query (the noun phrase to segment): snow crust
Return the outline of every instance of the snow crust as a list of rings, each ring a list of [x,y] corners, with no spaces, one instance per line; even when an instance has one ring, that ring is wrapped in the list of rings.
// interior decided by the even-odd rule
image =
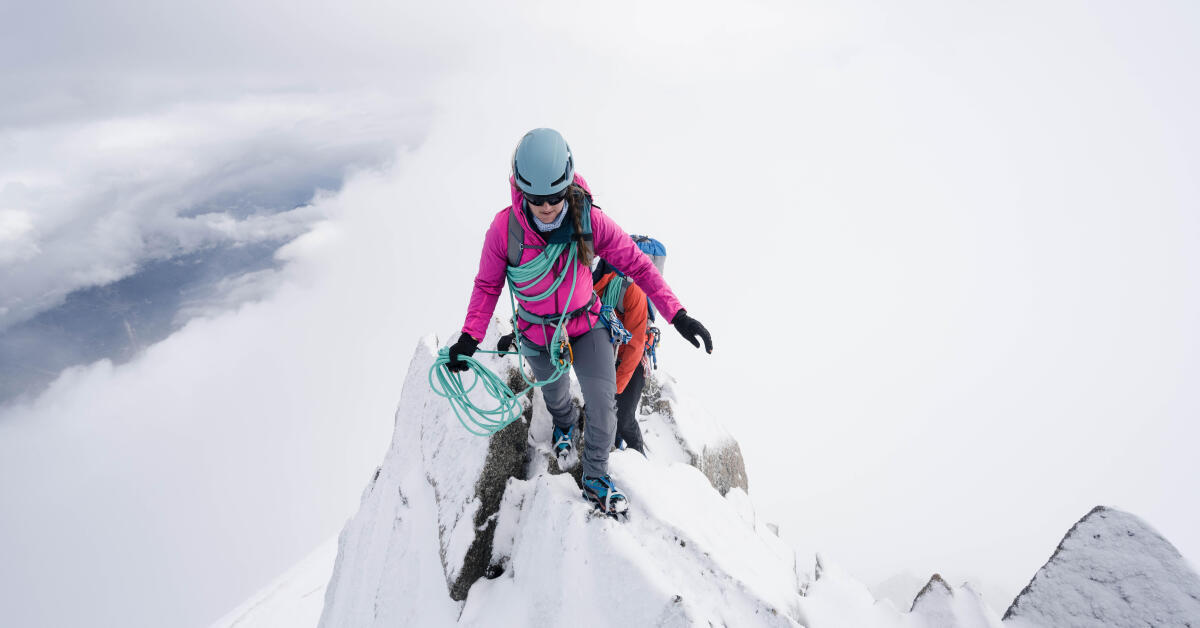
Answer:
[[[1070,530],[1047,563],[1038,572],[1006,613],[1005,620],[1015,626],[1200,626],[1200,578],[1174,546],[1138,517],[1115,509],[1097,507]]]
[[[693,467],[676,463],[665,466],[649,461],[633,451],[613,453],[610,470],[630,497],[635,512],[627,523],[596,515],[581,498],[573,479],[567,475],[541,475],[526,481],[512,479],[500,514],[495,551],[503,556],[504,574],[493,580],[481,580],[473,587],[462,612],[461,625],[558,625],[563,617],[585,617],[599,625],[735,625],[796,626],[799,619],[799,584],[790,550],[774,535],[749,523],[710,486],[706,477]],[[488,624],[501,616],[505,621]]]

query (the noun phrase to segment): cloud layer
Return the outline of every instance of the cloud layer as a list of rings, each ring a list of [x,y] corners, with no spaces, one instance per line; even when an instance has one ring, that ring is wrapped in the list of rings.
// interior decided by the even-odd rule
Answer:
[[[340,94],[335,100],[308,93],[236,98],[230,101],[177,105],[164,112],[0,132],[0,217],[0,238],[5,243],[0,261],[0,330],[54,307],[74,290],[111,283],[136,272],[145,262],[179,256],[219,245],[252,244],[294,238],[321,217],[306,204],[321,187],[337,188],[346,171],[387,160],[400,142],[418,141],[421,133],[381,100],[363,115],[352,95]]]

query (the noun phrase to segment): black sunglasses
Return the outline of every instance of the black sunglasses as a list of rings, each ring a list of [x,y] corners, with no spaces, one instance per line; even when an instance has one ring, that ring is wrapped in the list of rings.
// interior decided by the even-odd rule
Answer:
[[[554,194],[548,195],[539,195],[523,193],[524,198],[529,205],[536,206],[546,204],[556,204],[564,200],[567,194],[567,190],[565,189]]]

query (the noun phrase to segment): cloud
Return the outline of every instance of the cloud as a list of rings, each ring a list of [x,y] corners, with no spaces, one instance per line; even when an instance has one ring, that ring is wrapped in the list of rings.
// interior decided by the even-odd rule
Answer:
[[[36,243],[28,237],[32,230],[33,224],[28,212],[12,209],[0,209],[0,266],[30,259],[38,254],[40,250]]]
[[[224,244],[241,244],[293,238],[321,217],[305,204],[324,186],[336,188],[348,169],[381,163],[400,145],[418,140],[420,132],[413,121],[405,120],[397,103],[385,96],[340,94],[335,98],[308,93],[239,97],[228,101],[179,105],[163,113],[6,131],[0,137],[8,149],[0,159],[0,206],[25,208],[2,213],[5,237],[17,241],[0,258],[5,271],[0,281],[0,304],[8,310],[0,320],[0,330],[52,308],[74,290],[113,282],[134,273],[142,264]]]

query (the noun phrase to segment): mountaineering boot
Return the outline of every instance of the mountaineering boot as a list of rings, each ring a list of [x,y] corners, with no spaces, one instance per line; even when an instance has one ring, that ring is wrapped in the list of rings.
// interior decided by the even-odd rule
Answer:
[[[597,477],[584,477],[582,481],[582,495],[592,503],[597,510],[613,518],[621,516],[628,517],[628,501],[624,494],[615,486],[608,475]]]
[[[565,431],[555,425],[553,431],[552,439],[554,452],[557,460],[559,469],[564,472],[578,464],[578,455],[573,441],[574,425],[569,426]]]

